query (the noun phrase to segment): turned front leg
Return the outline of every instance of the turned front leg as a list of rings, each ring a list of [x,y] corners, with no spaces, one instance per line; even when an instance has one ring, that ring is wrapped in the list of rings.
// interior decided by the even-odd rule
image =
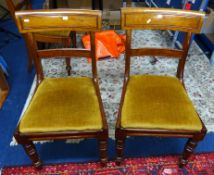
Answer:
[[[206,134],[207,130],[205,126],[203,124],[203,127],[200,133],[194,135],[194,137],[189,139],[186,144],[185,149],[184,147],[184,151],[180,159],[179,166],[182,167],[188,163],[188,159],[194,151],[199,141],[203,140]]]
[[[36,167],[34,168],[41,169],[42,167],[42,163],[38,155],[35,147],[32,141],[27,142],[29,143],[23,144],[21,145],[23,146],[25,151],[32,161],[34,166]]]
[[[123,159],[124,147],[124,143],[125,139],[117,139],[116,142],[116,151],[117,155],[116,160],[116,165],[120,165]]]
[[[188,159],[194,151],[194,150],[196,147],[198,143],[198,140],[194,139],[195,138],[190,138],[187,142],[185,147],[184,150],[184,151],[180,159],[179,166],[180,167],[182,167],[188,163]]]
[[[99,142],[99,146],[100,156],[101,166],[106,166],[108,160],[107,145],[107,140],[100,140]]]

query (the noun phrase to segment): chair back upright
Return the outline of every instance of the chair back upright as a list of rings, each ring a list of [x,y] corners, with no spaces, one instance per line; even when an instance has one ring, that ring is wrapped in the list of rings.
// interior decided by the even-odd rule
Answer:
[[[173,9],[155,8],[122,8],[121,13],[121,28],[126,31],[126,37],[127,35],[126,44],[126,54],[125,77],[126,81],[129,77],[130,71],[130,57],[135,56],[158,56],[171,57],[179,59],[176,77],[184,84],[183,80],[183,76],[185,63],[189,48],[192,36],[192,33],[199,33],[201,29],[203,22],[205,14],[202,12],[190,11]],[[181,49],[159,48],[131,48],[131,40],[132,30],[138,30],[136,29],[151,30],[169,30],[176,31],[185,32],[185,36],[182,47]]]
[[[35,62],[37,77],[37,84],[40,84],[44,77],[41,63],[41,59],[67,57],[90,57],[92,60],[92,70],[93,80],[97,82],[97,74],[95,44],[95,31],[101,30],[101,12],[97,10],[36,10],[32,10],[30,11],[20,11],[15,13],[17,23],[19,31],[24,34],[29,33],[28,38],[33,49],[33,53],[35,58]],[[49,49],[39,50],[37,46],[37,42],[45,41],[45,36],[39,35],[36,33],[41,32],[51,32],[54,31],[65,31],[86,32],[90,32],[90,38],[91,48],[90,50],[79,48],[63,48]],[[58,39],[62,42],[67,42],[61,38]],[[64,39],[68,39],[67,37]]]

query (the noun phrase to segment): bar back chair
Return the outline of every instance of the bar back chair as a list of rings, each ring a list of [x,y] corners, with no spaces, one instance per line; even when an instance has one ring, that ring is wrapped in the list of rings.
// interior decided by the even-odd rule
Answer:
[[[203,139],[206,133],[206,128],[197,113],[185,90],[183,77],[184,75],[184,67],[192,36],[192,33],[199,33],[205,16],[203,12],[190,11],[171,9],[145,8],[122,8],[121,13],[122,29],[126,30],[126,35],[125,72],[124,83],[120,105],[119,113],[116,125],[115,138],[116,136],[116,147],[117,155],[116,162],[119,166],[123,158],[124,142],[127,136],[143,136],[166,137],[189,138],[182,155],[179,164],[181,167],[187,164],[189,156],[190,156],[199,141]],[[131,41],[132,30],[136,29],[151,30],[169,30],[185,32],[185,36],[182,49],[160,48],[131,48],[132,39]],[[149,75],[130,75],[130,61],[132,56],[156,56],[173,57],[179,60],[176,77],[171,76]]]
[[[42,163],[37,154],[33,141],[69,139],[91,138],[95,138],[99,140],[100,159],[101,165],[105,165],[107,161],[107,150],[108,128],[99,91],[95,52],[95,31],[99,31],[101,28],[101,11],[83,10],[34,10],[30,11],[24,11],[16,12],[16,17],[18,28],[21,33],[28,33],[28,39],[34,55],[37,79],[37,89],[26,111],[20,121],[14,135],[18,143],[22,145],[36,168],[42,168]],[[91,64],[92,70],[92,78],[88,77],[76,77],[54,78],[45,78],[42,70],[41,59],[48,59],[62,57],[72,57],[89,57],[93,60]],[[90,33],[91,50],[88,50],[80,48],[63,48],[39,50],[37,44],[37,42],[41,40],[41,35],[39,36],[35,33],[39,32],[60,31],[62,30],[69,31],[87,32]]]
[[[44,35],[45,35],[45,42],[42,39],[40,42],[40,47],[46,47],[41,43],[57,43],[61,40],[66,41],[66,37],[67,38],[67,42],[61,43],[66,45],[63,46],[72,47],[76,47],[76,34],[75,32],[67,31],[49,31],[47,32],[40,32],[37,34]],[[16,11],[23,10],[32,10],[32,5],[30,1],[31,0],[6,0],[7,5],[10,12],[10,14],[14,21],[16,22],[15,13]],[[30,37],[27,37],[28,33],[22,34],[22,35],[26,43],[26,45],[28,53],[28,71],[30,71],[32,70],[33,60],[34,60],[32,52],[30,46],[29,48],[30,42],[28,39]],[[71,72],[70,59],[68,58],[65,59],[66,63],[66,67],[68,74],[69,76]],[[72,38],[72,40],[69,39]]]

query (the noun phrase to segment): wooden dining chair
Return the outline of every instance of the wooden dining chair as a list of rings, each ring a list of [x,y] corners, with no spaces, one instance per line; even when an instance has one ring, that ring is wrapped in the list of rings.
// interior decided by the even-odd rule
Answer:
[[[40,35],[45,35],[46,37],[46,42],[49,41],[48,43],[56,43],[62,37],[63,40],[65,40],[65,36],[67,39],[68,37],[73,39],[71,40],[69,39],[65,44],[64,46],[76,47],[76,34],[75,32],[67,31],[50,31],[46,32],[40,32]],[[32,10],[32,5],[30,0],[6,0],[7,5],[10,12],[11,17],[16,21],[15,18],[15,12],[21,10]],[[26,45],[28,53],[28,71],[30,71],[32,70],[33,60],[34,60],[32,52],[30,46],[29,48],[30,42],[28,39],[30,37],[27,37],[28,33],[22,35],[26,43]],[[68,58],[65,59],[66,63],[66,67],[68,74],[69,76],[71,72],[70,59]],[[42,44],[42,41],[41,42]],[[41,44],[40,45],[41,47]]]
[[[127,136],[143,136],[166,137],[189,138],[182,155],[179,164],[181,167],[187,164],[189,156],[193,153],[194,149],[197,145],[197,143],[203,139],[206,133],[206,128],[197,113],[184,87],[184,81],[183,79],[185,63],[193,33],[199,33],[205,16],[203,12],[190,11],[171,9],[147,8],[122,8],[121,15],[122,29],[126,30],[125,72],[124,83],[120,105],[119,113],[116,125],[115,138],[116,136],[116,148],[117,154],[116,163],[119,165],[123,160],[124,142]],[[132,41],[131,36],[134,29],[153,30],[169,30],[185,32],[185,36],[182,49],[160,48],[131,48]],[[132,56],[163,56],[164,58],[173,57],[179,60],[177,72],[176,76],[146,75],[130,75],[130,62]]]
[[[22,145],[36,168],[42,168],[42,163],[37,154],[33,141],[71,139],[90,138],[94,138],[98,139],[100,145],[99,148],[101,165],[105,165],[107,161],[107,149],[108,129],[98,85],[98,79],[96,62],[95,31],[101,30],[101,11],[83,10],[36,10],[32,11],[24,11],[16,12],[16,17],[18,28],[21,33],[29,33],[28,38],[34,54],[37,79],[37,89],[27,109],[21,119],[18,125],[14,135],[18,143]],[[92,59],[91,65],[92,69],[92,77],[77,77],[55,78],[45,78],[42,70],[41,59],[47,59],[58,58],[61,57],[87,57]],[[41,35],[38,37],[37,32],[62,31],[60,30],[69,31],[88,32],[90,35],[91,49],[87,50],[82,48],[62,48],[39,50],[37,46],[38,38],[41,40]]]

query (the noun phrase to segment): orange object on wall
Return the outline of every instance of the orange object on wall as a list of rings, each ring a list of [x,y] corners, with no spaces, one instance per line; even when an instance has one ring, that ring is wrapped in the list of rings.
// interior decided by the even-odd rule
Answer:
[[[191,2],[187,2],[185,6],[186,11],[187,10],[191,10],[191,6],[192,6]]]
[[[109,30],[107,31],[97,32],[95,35],[96,53],[96,58],[97,60],[101,58],[109,57],[113,58],[117,58],[119,57],[121,53],[125,51],[125,46],[124,42],[125,40],[125,36],[123,35],[119,35],[113,30]],[[90,49],[90,36],[87,34],[82,37],[82,40],[83,44],[86,49]]]

